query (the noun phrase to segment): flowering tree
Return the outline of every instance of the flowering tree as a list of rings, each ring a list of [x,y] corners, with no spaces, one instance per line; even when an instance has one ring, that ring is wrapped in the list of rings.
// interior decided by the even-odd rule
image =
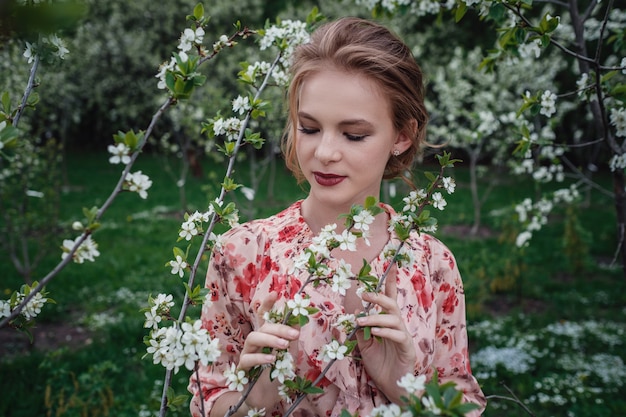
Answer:
[[[624,35],[625,13],[612,2],[593,2],[583,5],[578,2],[486,1],[462,0],[445,2],[400,0],[396,1],[355,0],[377,14],[407,14],[421,17],[448,14],[458,22],[468,14],[473,14],[496,30],[497,40],[493,46],[487,46],[488,51],[479,67],[505,75],[511,65],[527,69],[528,59],[537,59],[537,67],[545,70],[539,79],[548,81],[553,85],[529,83],[521,98],[516,115],[518,119],[509,117],[510,110],[505,102],[495,102],[503,109],[490,119],[484,102],[472,115],[474,122],[465,142],[474,150],[479,149],[482,137],[505,119],[514,129],[515,154],[520,162],[513,167],[513,173],[530,174],[539,184],[563,178],[564,167],[579,178],[578,184],[591,184],[594,166],[609,166],[613,175],[613,193],[617,216],[617,257],[621,258],[623,268],[626,274],[626,248],[624,244],[626,219],[626,195],[624,179],[624,153],[626,89],[623,84],[626,65]],[[579,193],[577,185],[544,195],[536,201],[531,198],[525,200],[515,208],[523,227],[516,244],[522,248],[547,221],[547,216],[557,203],[572,203]],[[564,121],[575,117],[577,129],[571,129]],[[563,71],[555,72],[564,62],[569,76],[563,77]],[[455,143],[464,143],[463,128]],[[543,74],[555,74],[552,80],[544,79]],[[498,141],[507,149],[511,141]],[[581,162],[575,163],[570,158],[577,155]],[[454,128],[447,132],[454,137]],[[583,153],[577,153],[581,149],[589,149]]]

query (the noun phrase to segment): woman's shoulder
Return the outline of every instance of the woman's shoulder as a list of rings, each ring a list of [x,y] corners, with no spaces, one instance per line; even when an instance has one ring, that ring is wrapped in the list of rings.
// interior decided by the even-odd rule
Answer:
[[[281,240],[281,236],[291,230],[304,228],[306,224],[301,216],[300,208],[301,204],[301,200],[292,203],[290,206],[275,214],[265,218],[254,219],[235,226],[223,234],[222,240],[243,239],[249,240],[252,239],[257,240],[265,237],[272,239],[275,237]]]

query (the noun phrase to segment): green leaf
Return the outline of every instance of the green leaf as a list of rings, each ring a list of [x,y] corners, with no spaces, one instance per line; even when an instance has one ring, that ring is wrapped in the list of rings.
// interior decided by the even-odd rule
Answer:
[[[371,327],[367,326],[369,327],[364,327],[363,330],[364,336],[364,340],[369,340],[371,337]]]
[[[601,83],[604,83],[608,81],[620,72],[617,71],[616,70],[608,72],[602,76],[600,80]]]
[[[174,92],[175,87],[176,79],[175,75],[172,72],[168,71],[165,75],[165,82],[168,89],[172,92]]]
[[[307,394],[321,394],[325,391],[320,387],[319,387],[311,385],[303,389],[302,391]]]
[[[467,11],[467,6],[465,2],[458,2],[456,10],[454,20],[455,18],[455,23],[458,23],[465,15]]]
[[[355,340],[348,340],[343,344],[349,349],[346,351],[346,355],[348,355],[352,353],[355,348],[358,344],[359,343]]]
[[[306,325],[309,321],[309,320],[308,316],[303,315],[299,315],[298,318],[298,323],[301,327]]]
[[[435,182],[437,178],[437,176],[431,172],[430,171],[426,171],[424,174],[426,178],[427,178],[429,182]]]
[[[4,112],[8,114],[9,113],[10,113],[11,100],[10,99],[9,93],[5,91],[2,95],[1,100]]]
[[[233,179],[229,177],[226,177],[222,183],[222,187],[223,187],[225,191],[230,192],[228,191],[233,191],[242,186],[239,184],[235,183]]]
[[[620,85],[616,85],[610,92],[610,95],[614,98],[620,101],[625,102],[626,102],[626,84],[618,84]]]
[[[466,403],[468,402],[460,404],[456,408],[455,406],[455,410],[458,414],[463,415],[465,415],[471,411],[475,410],[480,408],[480,406],[476,404],[472,403]]]
[[[38,93],[37,92],[33,92],[28,97],[26,105],[31,107],[35,107],[39,102],[40,101],[40,97]]]
[[[204,16],[204,8],[202,3],[198,3],[194,8],[193,12],[193,16],[198,20],[201,20]]]
[[[488,17],[496,21],[497,22],[499,21],[505,16],[506,12],[506,7],[499,3],[492,3],[488,13]]]
[[[180,256],[184,261],[185,259],[185,252],[181,249],[180,248],[175,246],[173,249],[174,258],[177,258],[175,257]]]

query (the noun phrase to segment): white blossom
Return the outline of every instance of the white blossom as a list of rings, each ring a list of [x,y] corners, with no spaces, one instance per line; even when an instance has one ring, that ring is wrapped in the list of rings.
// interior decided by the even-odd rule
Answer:
[[[179,44],[178,49],[183,53],[187,52],[192,49],[193,45],[198,45],[202,44],[203,38],[205,33],[202,27],[199,27],[194,30],[190,28],[186,28],[181,35]]]
[[[532,237],[532,233],[529,231],[523,231],[517,236],[516,241],[516,246],[519,248],[526,246]]]
[[[180,233],[179,231],[179,236],[184,239],[188,241],[192,239],[194,236],[198,234],[198,230],[194,221],[186,221],[182,223]]]
[[[448,193],[449,194],[453,194],[455,190],[456,184],[455,180],[453,178],[449,177],[445,177],[442,179],[442,183],[444,188]]]
[[[346,295],[346,290],[351,287],[351,276],[352,278],[351,264],[346,263],[342,258],[339,263],[339,267],[335,271],[332,277],[331,287],[332,291],[341,295]]]
[[[339,243],[339,247],[341,250],[356,251],[356,244],[357,236],[352,233],[348,230],[344,230],[341,235],[336,235],[336,238]]]
[[[107,148],[108,152],[112,154],[108,161],[112,164],[120,164],[118,163],[128,164],[131,160],[130,155],[129,157],[130,152],[130,148],[126,144],[122,143],[118,143],[117,145],[109,145]]]
[[[169,264],[172,268],[171,273],[175,275],[178,274],[181,279],[184,275],[184,271],[186,267],[187,269],[188,264],[184,261],[180,255],[177,255],[175,260],[170,261]]]
[[[151,188],[152,182],[147,175],[142,174],[142,171],[138,171],[134,173],[128,173],[125,178],[126,185],[131,192],[137,192],[142,199],[147,199],[147,189]]]
[[[424,375],[415,376],[413,373],[408,373],[402,377],[397,383],[400,387],[405,389],[407,392],[415,394],[420,392],[424,390],[425,386],[426,376]]]
[[[422,403],[427,411],[428,411],[435,415],[439,415],[441,414],[441,410],[435,403],[435,402],[433,398],[429,396],[425,396],[423,397],[422,398]]]
[[[345,358],[345,355],[348,349],[346,345],[341,345],[337,340],[333,340],[328,344],[324,345],[320,350],[317,359],[324,362],[328,362],[332,360],[341,360]]]
[[[541,54],[541,39],[535,39],[529,43],[521,44],[518,49],[521,57],[526,59],[534,55],[534,58],[539,58]]]
[[[100,255],[97,243],[93,241],[90,235],[83,241],[73,254],[72,259],[75,263],[82,264],[86,260],[94,262],[96,257]],[[64,239],[62,246],[63,253],[62,254],[62,259],[66,258],[71,250],[75,247],[77,242],[82,238],[79,235],[75,240],[69,239]]]
[[[9,317],[11,313],[11,305],[9,301],[1,300],[0,301],[0,318]]]
[[[157,308],[158,307],[154,306],[149,310],[144,313],[145,317],[144,328],[151,328],[155,330],[159,329],[158,328],[158,324],[161,322],[162,318],[158,312],[157,313]]]
[[[61,39],[55,34],[50,34],[43,40],[54,47],[54,55],[61,59],[65,59],[65,57],[69,52],[62,39]]]
[[[616,136],[621,137],[626,137],[626,107],[622,107],[620,108],[612,108],[610,114],[610,122],[616,129]]]
[[[407,212],[405,211],[415,212],[418,208],[421,202],[426,198],[427,194],[425,190],[421,189],[419,190],[412,190],[409,195],[403,198],[405,205],[401,211]]]
[[[542,93],[541,98],[541,108],[540,113],[548,117],[552,116],[556,111],[556,107],[555,107],[557,96],[549,90],[547,90]]]
[[[231,363],[230,367],[225,370],[223,374],[227,380],[229,390],[235,390],[241,392],[243,391],[245,386],[249,381],[245,374],[245,371],[236,369],[235,363]]]
[[[443,196],[440,192],[436,192],[432,194],[433,206],[439,210],[443,210],[447,203]]]
[[[351,332],[356,326],[356,316],[353,314],[341,314],[336,317],[333,327],[334,327],[346,333]]]
[[[21,314],[27,319],[25,320],[30,320],[36,317],[40,313],[43,305],[49,300],[39,292],[30,299],[22,309]],[[19,304],[25,299],[25,294],[20,293],[17,298]]]
[[[353,227],[358,230],[365,231],[369,230],[369,226],[374,222],[374,217],[369,210],[361,210],[360,212],[353,216],[354,223]]]
[[[251,109],[251,106],[248,97],[242,97],[240,94],[238,97],[232,100],[232,106],[233,112],[242,115]]]
[[[28,64],[29,64],[33,63],[37,54],[36,54],[34,46],[30,42],[26,42],[26,48],[23,54],[23,56],[28,59],[27,60]]]
[[[310,299],[302,296],[302,294],[299,293],[295,294],[293,299],[287,302],[288,307],[292,309],[292,314],[295,316],[308,316],[308,312],[307,308],[310,304]]]
[[[390,404],[382,404],[374,408],[371,412],[370,417],[409,417],[413,414],[409,411],[405,411],[403,412],[400,406],[391,402]]]
[[[295,369],[295,364],[293,356],[287,351],[279,351],[277,354],[277,359],[273,366],[270,376],[272,379],[276,379],[282,384],[287,380],[292,380],[296,378]]]
[[[154,305],[158,307],[160,309],[168,309],[174,306],[175,304],[173,300],[173,295],[171,294],[165,294],[161,293],[157,295],[157,296],[153,301]]]

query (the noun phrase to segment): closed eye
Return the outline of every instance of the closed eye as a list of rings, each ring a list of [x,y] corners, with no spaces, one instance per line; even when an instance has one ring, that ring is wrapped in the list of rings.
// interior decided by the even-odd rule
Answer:
[[[368,135],[356,135],[345,133],[346,138],[351,141],[360,141],[366,137]]]
[[[303,127],[299,127],[298,130],[304,134],[307,135],[315,134],[315,133],[319,132],[319,129],[309,128]]]

